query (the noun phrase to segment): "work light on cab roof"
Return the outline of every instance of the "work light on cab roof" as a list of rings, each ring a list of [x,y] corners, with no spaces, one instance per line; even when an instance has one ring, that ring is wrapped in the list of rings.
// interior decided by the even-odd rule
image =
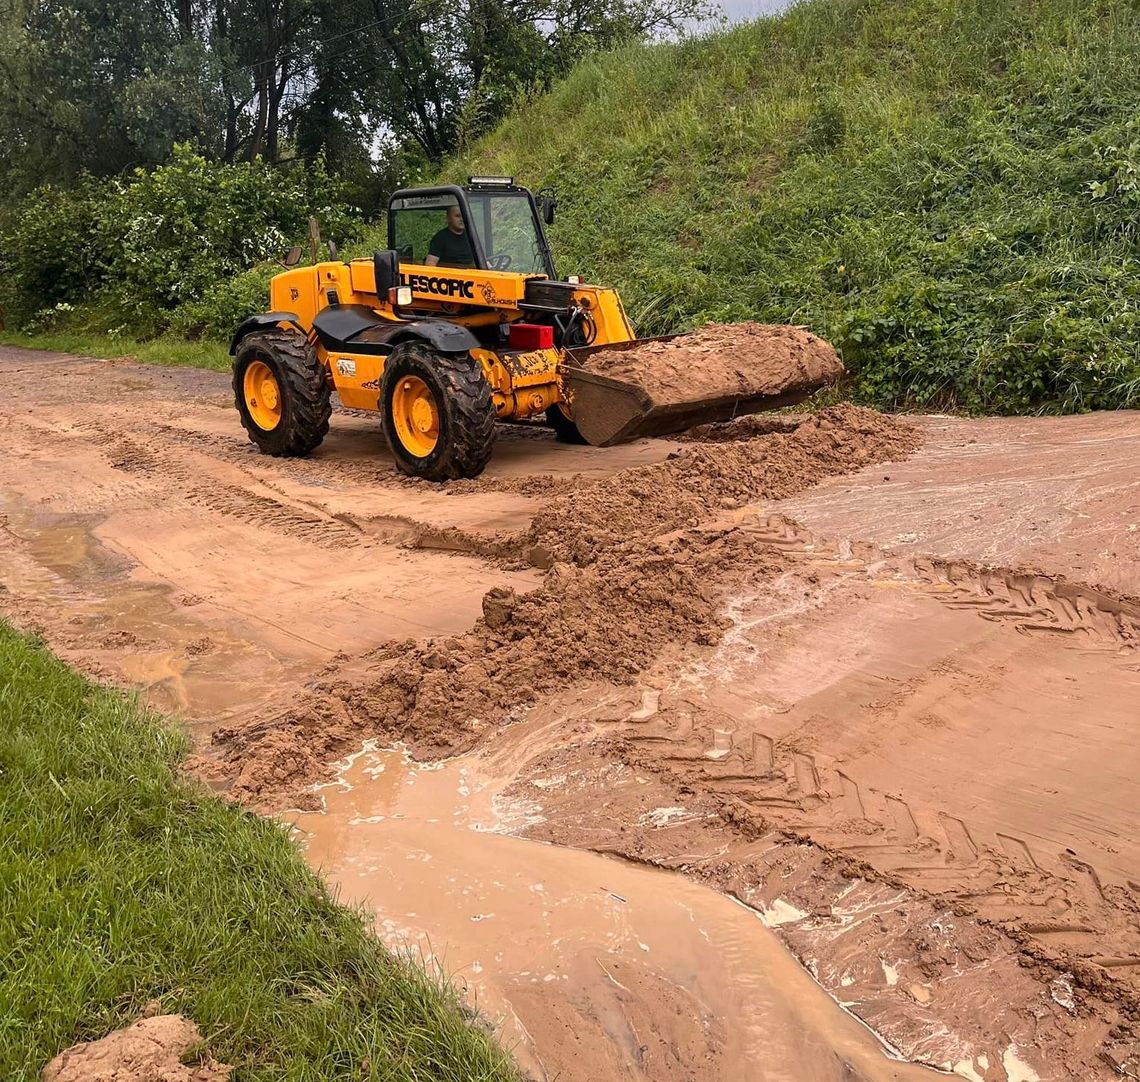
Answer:
[[[267,455],[305,455],[319,446],[328,430],[334,391],[345,408],[377,411],[398,470],[436,482],[479,475],[491,458],[497,424],[546,422],[562,443],[604,445],[667,433],[801,400],[843,371],[833,349],[802,328],[719,327],[710,338],[679,336],[638,340],[615,289],[557,276],[544,225],[553,223],[557,201],[554,191],[533,192],[505,176],[471,176],[466,184],[397,190],[388,204],[388,248],[367,258],[290,267],[270,282],[270,310],[244,319],[231,340],[235,403],[250,440]]]

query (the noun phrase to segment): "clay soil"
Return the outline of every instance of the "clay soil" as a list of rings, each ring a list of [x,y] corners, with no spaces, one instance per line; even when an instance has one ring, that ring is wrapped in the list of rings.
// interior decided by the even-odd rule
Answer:
[[[530,813],[509,827],[516,834],[671,869],[741,901],[771,926],[817,982],[904,1058],[986,1082],[1140,1076],[1140,809],[1135,709],[1140,696],[1140,414],[976,421],[945,418],[890,419],[852,406],[759,420],[610,449],[559,446],[543,428],[505,428],[490,470],[479,481],[428,487],[396,476],[371,416],[337,413],[327,443],[307,461],[262,459],[242,438],[221,375],[1,350],[0,610],[92,675],[134,687],[189,722],[200,744],[190,768],[222,792],[263,810],[320,809],[334,761],[371,742],[404,741],[423,760],[452,756]],[[624,1009],[701,1064],[645,1068],[632,1041],[621,1078],[797,1077],[715,1059],[716,1042],[653,1013],[652,998],[622,979]],[[569,1078],[603,1076],[572,1029],[549,1024],[542,1058]],[[589,966],[564,994],[550,986],[547,1018],[599,975]]]
[[[97,1040],[76,1045],[60,1053],[41,1071],[42,1082],[227,1082],[231,1075],[230,1068],[213,1060],[204,1050],[204,1045],[196,1024],[179,1015],[156,1015],[142,1018],[131,1025]]]

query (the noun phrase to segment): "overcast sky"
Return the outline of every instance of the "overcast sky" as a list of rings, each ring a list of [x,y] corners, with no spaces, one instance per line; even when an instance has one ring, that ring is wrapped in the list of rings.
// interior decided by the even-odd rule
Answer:
[[[745,21],[778,11],[790,6],[790,0],[719,0],[721,6],[729,20],[733,22]]]
[[[729,23],[739,23],[784,10],[790,6],[793,0],[710,0],[713,4],[721,10]],[[692,32],[700,32],[709,25],[694,22],[690,26]],[[717,24],[713,24],[714,30]]]

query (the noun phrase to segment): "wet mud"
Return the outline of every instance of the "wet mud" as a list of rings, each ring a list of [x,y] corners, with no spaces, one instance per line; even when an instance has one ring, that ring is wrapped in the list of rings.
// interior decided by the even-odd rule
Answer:
[[[466,756],[435,765],[416,764],[400,751],[367,750],[348,759],[320,792],[322,809],[294,819],[308,854],[345,899],[372,908],[385,942],[448,976],[496,1027],[532,1078],[583,1082],[595,1079],[789,1080],[915,1082],[937,1075],[901,1062],[864,1026],[841,1011],[764,925],[764,914],[676,875],[623,861],[519,839],[516,831],[539,818],[535,804],[503,796],[509,764]]]
[[[843,374],[843,367],[834,349],[802,327],[762,325],[750,322],[709,326],[669,339],[649,339],[631,344],[598,347],[575,353],[565,372],[570,405],[581,436],[594,446],[608,446],[632,439],[684,432],[691,428],[799,403]]]
[[[213,776],[229,767],[234,796],[269,808],[313,799],[303,789],[327,770],[327,763],[365,738],[404,739],[421,755],[440,756],[468,749],[495,727],[508,723],[539,698],[573,682],[599,679],[628,684],[666,647],[715,642],[726,624],[720,604],[732,591],[780,574],[784,556],[763,538],[735,528],[709,530],[697,525],[713,509],[740,505],[746,492],[793,493],[820,477],[873,460],[904,455],[916,442],[911,429],[865,410],[843,407],[805,418],[794,431],[749,441],[727,457],[690,450],[661,464],[630,470],[551,501],[535,524],[520,537],[499,539],[497,551],[543,552],[548,569],[540,587],[528,593],[497,586],[483,597],[483,617],[467,634],[424,642],[398,641],[324,670],[307,694],[240,727],[215,730]]]
[[[337,413],[329,442],[309,461],[259,459],[238,433],[220,375],[6,352],[0,492],[0,611],[100,678],[142,688],[155,704],[183,715],[200,737],[192,769],[229,797],[294,816],[316,861],[351,895],[374,903],[382,931],[451,963],[534,1073],[593,1069],[592,1077],[917,1078],[883,1052],[983,1082],[1126,1077],[1140,1073],[1140,867],[1135,710],[1140,672],[1140,475],[1140,416],[1126,413],[1057,419],[892,419],[854,408],[754,419],[607,450],[559,446],[539,427],[505,428],[493,468],[479,481],[427,487],[394,475],[369,416]],[[345,766],[338,760],[401,739],[421,765],[375,750]],[[507,925],[528,948],[492,950],[487,931]]]

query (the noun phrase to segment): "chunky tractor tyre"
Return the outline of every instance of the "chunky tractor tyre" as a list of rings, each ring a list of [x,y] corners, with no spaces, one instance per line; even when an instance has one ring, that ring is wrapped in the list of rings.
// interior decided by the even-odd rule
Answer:
[[[479,363],[467,354],[444,354],[423,343],[415,340],[395,346],[385,363],[380,398],[384,431],[399,469],[406,474],[434,481],[475,477],[482,472],[491,456],[496,416],[491,397],[491,390]]]
[[[589,443],[581,434],[575,422],[565,413],[560,405],[554,404],[545,411],[546,422],[554,429],[558,441],[567,444],[584,445]]]
[[[316,448],[328,432],[331,413],[331,391],[325,370],[303,337],[292,331],[277,330],[251,334],[243,340],[236,354],[233,369],[233,385],[236,405],[244,428],[262,453],[278,456],[303,456]]]

